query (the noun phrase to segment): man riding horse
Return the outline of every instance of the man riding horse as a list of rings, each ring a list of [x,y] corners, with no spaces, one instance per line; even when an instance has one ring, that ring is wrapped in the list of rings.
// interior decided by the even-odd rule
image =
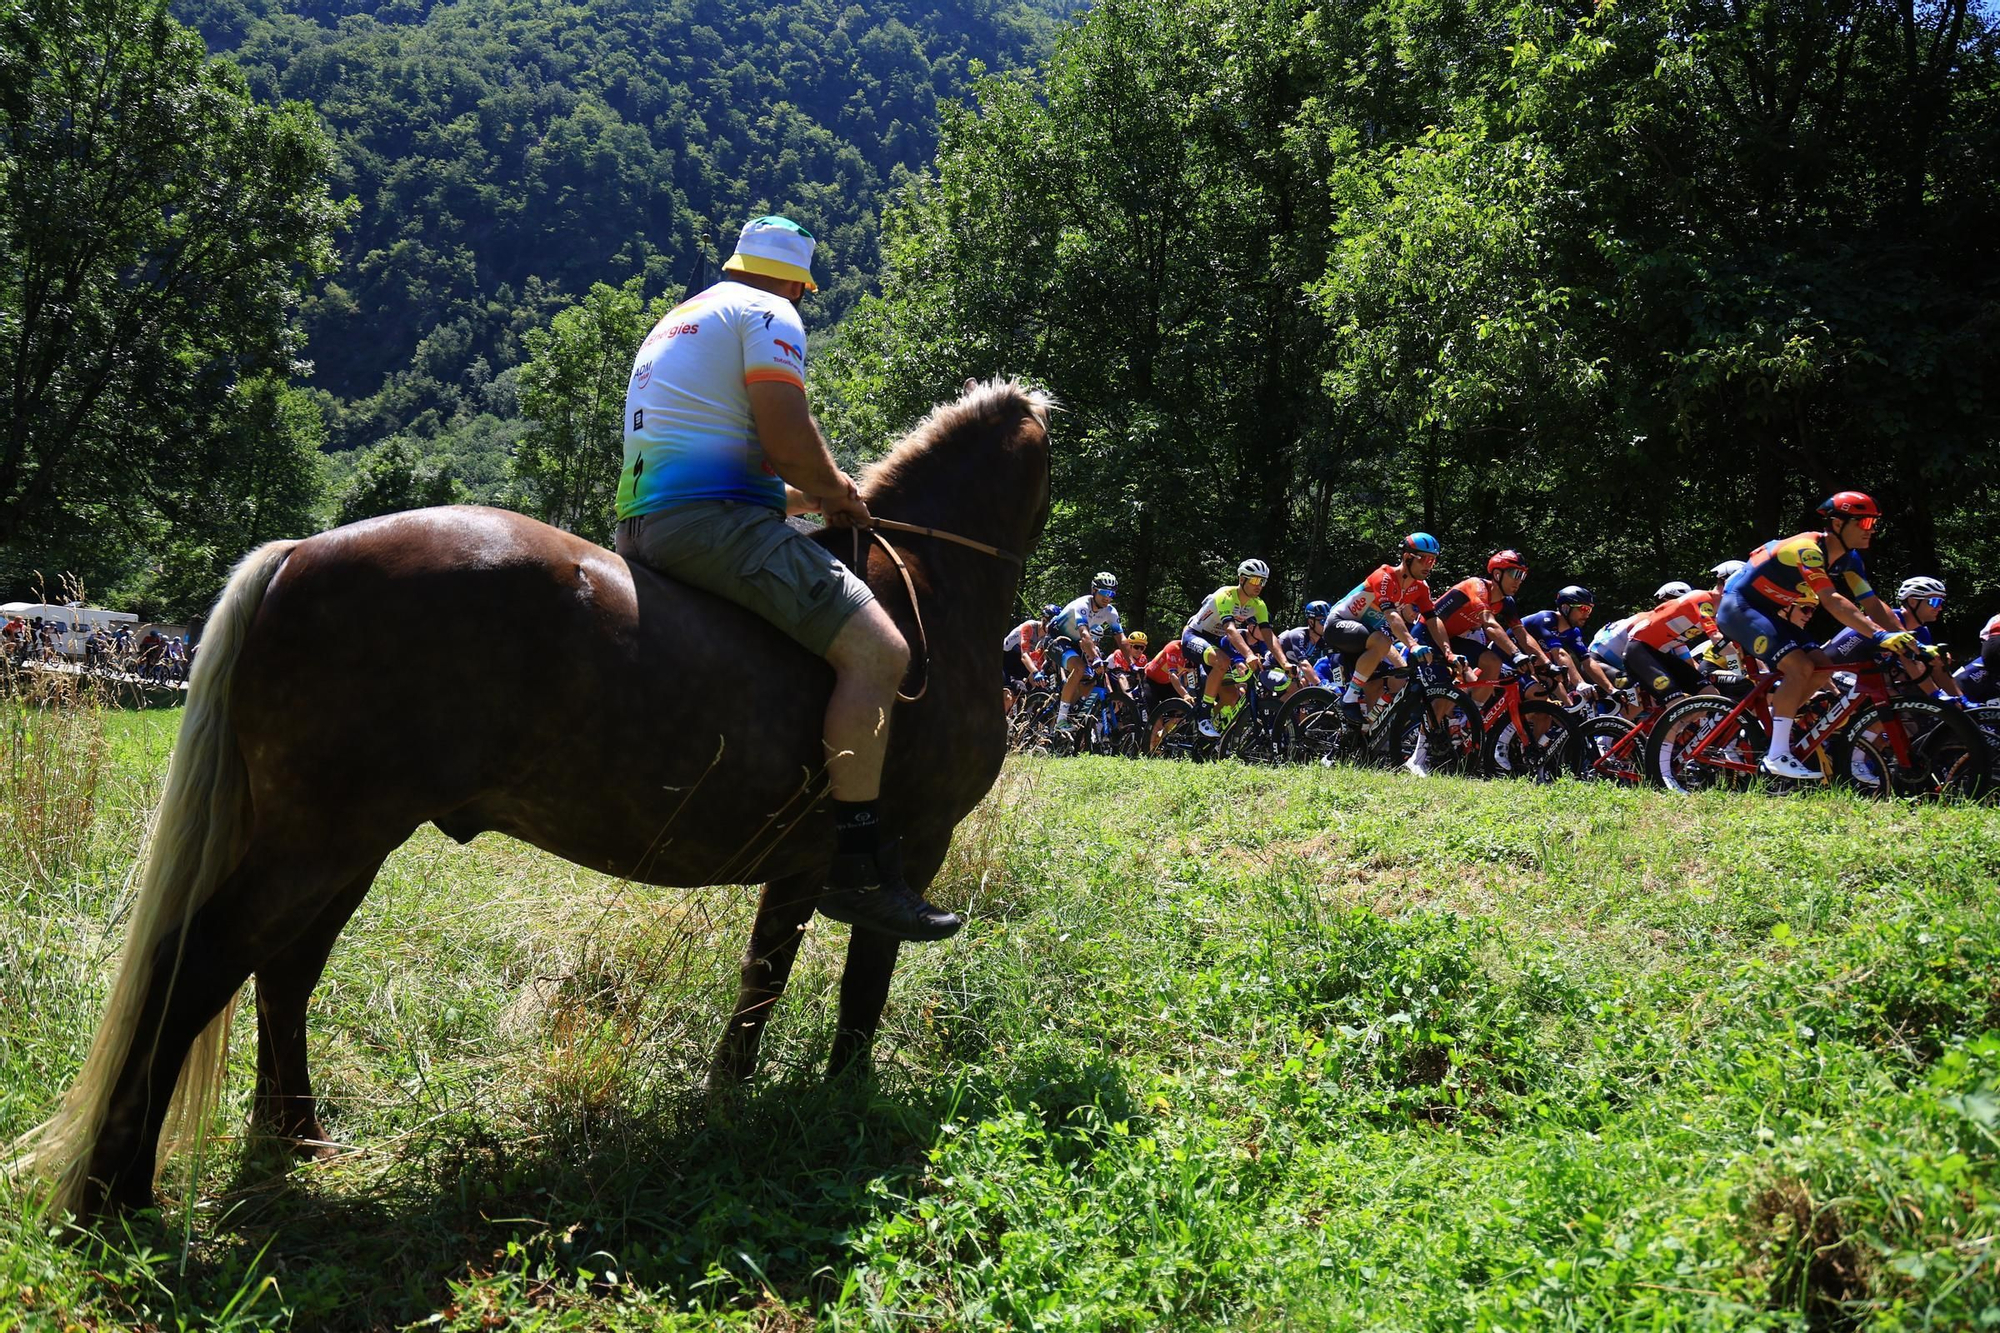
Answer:
[[[903,880],[899,842],[881,840],[876,812],[891,708],[911,655],[904,638],[867,585],[829,552],[786,524],[785,516],[820,511],[832,526],[866,527],[872,518],[853,480],[838,467],[808,406],[804,388],[806,337],[797,308],[805,292],[817,290],[810,271],[815,239],[786,217],[766,216],[749,221],[724,269],[730,276],[676,306],[649,332],[636,357],[626,397],[623,464],[617,489],[617,553],[750,609],[832,666],[836,679],[823,722],[837,849],[817,910],[827,917],[912,941],[941,940],[958,931],[962,919],[925,901]]]

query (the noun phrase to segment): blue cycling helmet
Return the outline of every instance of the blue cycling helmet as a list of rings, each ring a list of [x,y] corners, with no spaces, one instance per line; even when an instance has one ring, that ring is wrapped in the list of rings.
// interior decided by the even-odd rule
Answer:
[[[1559,590],[1556,596],[1556,605],[1559,609],[1575,605],[1594,605],[1594,597],[1590,590],[1579,585],[1568,585]]]
[[[1057,604],[1046,604],[1042,612],[1042,619],[1052,619],[1059,614],[1062,608]]]
[[[1430,534],[1422,532],[1414,532],[1404,537],[1403,546],[1404,551],[1427,555],[1438,555],[1441,550],[1439,542]]]
[[[1304,614],[1308,619],[1325,620],[1330,618],[1332,609],[1329,603],[1323,600],[1316,600],[1307,603],[1304,609]]]

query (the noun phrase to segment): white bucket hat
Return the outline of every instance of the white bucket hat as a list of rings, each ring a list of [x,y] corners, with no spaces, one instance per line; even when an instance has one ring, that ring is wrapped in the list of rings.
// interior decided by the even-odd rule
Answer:
[[[722,265],[725,271],[752,273],[769,277],[802,282],[808,291],[818,290],[809,270],[816,243],[811,234],[787,218],[771,215],[754,219],[745,225],[733,255]]]

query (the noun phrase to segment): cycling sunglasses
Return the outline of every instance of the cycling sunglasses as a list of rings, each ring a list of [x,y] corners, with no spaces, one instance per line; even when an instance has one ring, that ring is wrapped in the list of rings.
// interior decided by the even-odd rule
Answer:
[[[1881,520],[1878,516],[1860,516],[1850,520],[1860,526],[1861,530],[1872,533],[1876,530]]]
[[[1924,603],[1933,609],[1941,609],[1944,604],[1946,599],[1941,596],[1932,596],[1923,599]]]

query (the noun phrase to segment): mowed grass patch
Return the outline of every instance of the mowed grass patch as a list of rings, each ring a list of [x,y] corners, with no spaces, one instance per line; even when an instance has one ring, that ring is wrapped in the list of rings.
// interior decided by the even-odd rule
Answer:
[[[1410,780],[1400,775],[1068,760],[1016,763],[962,832],[933,896],[970,914],[955,941],[905,949],[870,1080],[824,1083],[846,930],[815,922],[750,1090],[712,1103],[698,1087],[726,1011],[755,899],[752,890],[661,891],[611,882],[491,835],[462,848],[428,829],[392,859],[335,953],[312,1010],[313,1061],[337,1158],[305,1165],[231,1137],[218,1143],[186,1208],[184,1163],[169,1171],[166,1210],[78,1248],[11,1208],[0,1241],[0,1304],[38,1320],[200,1326],[1190,1328],[1970,1328],[2000,1325],[1994,1137],[2000,1113],[2000,826],[1986,809],[1717,794],[1691,800],[1582,787]],[[15,1134],[48,1110],[81,1053],[108,968],[106,922],[135,843],[133,807],[101,802],[98,861],[65,890],[9,890],[0,936],[67,961],[1,1014],[0,1133]],[[158,722],[111,720],[112,785],[154,791],[165,753]],[[246,1006],[228,1126],[237,1133],[252,1080]]]

